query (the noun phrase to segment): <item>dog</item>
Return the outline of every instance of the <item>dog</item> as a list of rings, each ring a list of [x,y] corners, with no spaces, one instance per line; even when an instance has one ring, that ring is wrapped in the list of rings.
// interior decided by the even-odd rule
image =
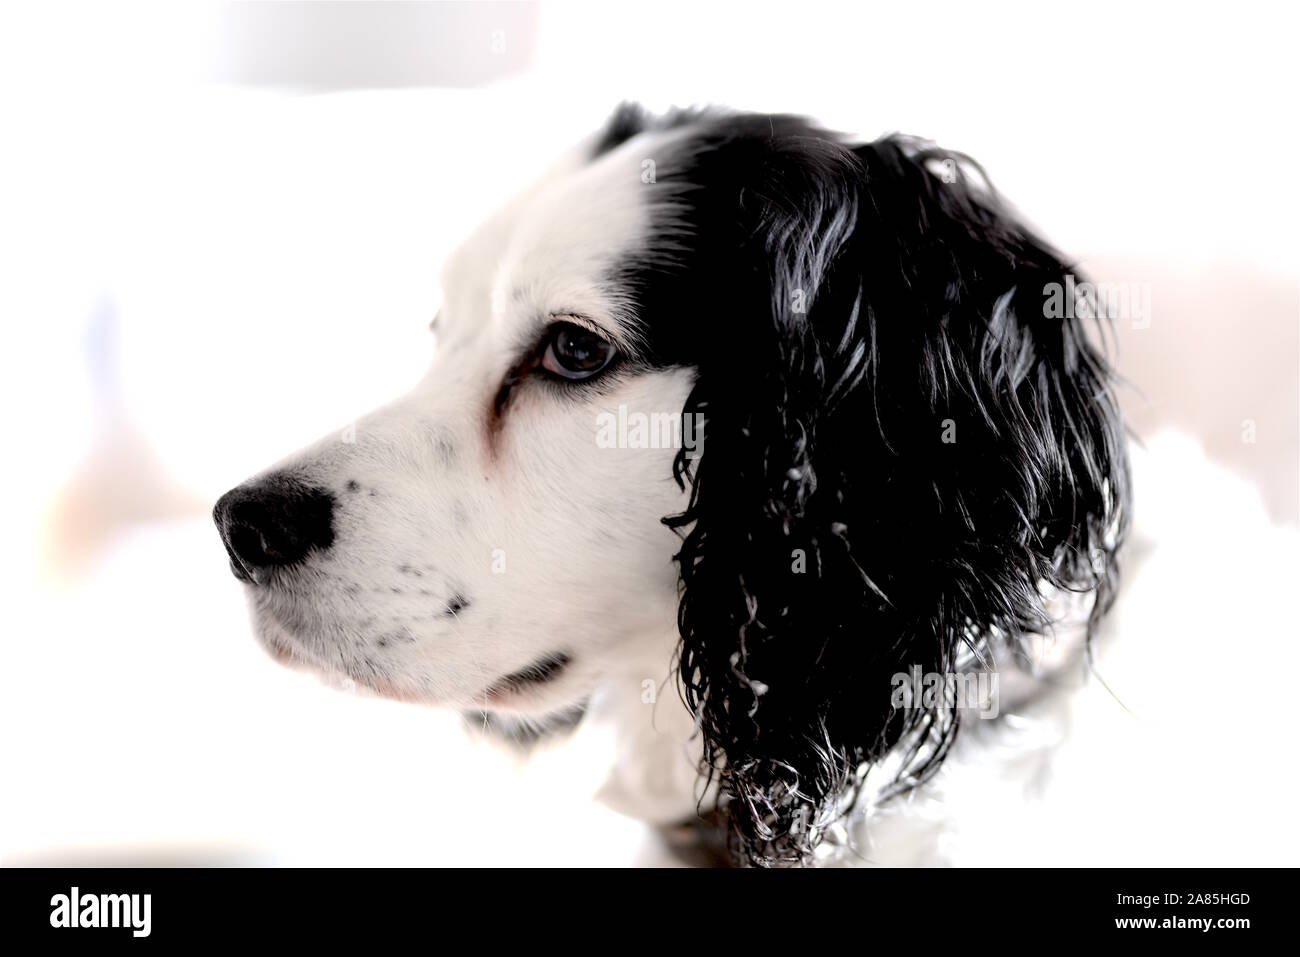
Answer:
[[[533,739],[599,719],[617,727],[620,758],[603,796],[616,807],[657,824],[715,820],[735,862],[768,866],[813,863],[829,830],[856,806],[873,767],[895,794],[925,783],[950,751],[966,711],[951,677],[1031,659],[1031,640],[1071,621],[1087,645],[1114,599],[1130,508],[1128,459],[1101,309],[1072,265],[1008,208],[973,159],[906,135],[857,142],[800,117],[693,108],[658,116],[624,104],[603,128],[482,225],[445,264],[432,370],[412,392],[223,495],[213,510],[234,574],[246,587],[259,640],[278,658],[343,676],[383,696],[459,709],[511,737]],[[899,675],[947,676],[930,694],[900,694]]]

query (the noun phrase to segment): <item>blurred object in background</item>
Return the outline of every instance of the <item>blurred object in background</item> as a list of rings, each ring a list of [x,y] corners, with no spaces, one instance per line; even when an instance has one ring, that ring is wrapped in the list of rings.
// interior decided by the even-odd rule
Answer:
[[[215,78],[232,84],[310,91],[396,87],[475,87],[522,71],[529,63],[536,34],[537,6],[526,2],[459,3],[359,2],[313,2],[289,3],[233,3],[220,6]]]

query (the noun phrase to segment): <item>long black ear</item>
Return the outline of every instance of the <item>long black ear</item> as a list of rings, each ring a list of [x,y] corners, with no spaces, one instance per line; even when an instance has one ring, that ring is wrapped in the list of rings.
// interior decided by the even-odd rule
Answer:
[[[896,709],[891,702],[894,676],[918,665],[924,672],[953,673],[960,651],[1039,632],[1048,620],[1042,595],[1051,587],[1093,594],[1091,625],[1107,610],[1116,580],[1115,554],[1126,529],[1128,482],[1123,433],[1105,357],[1090,339],[1089,303],[1060,302],[1077,288],[1061,258],[1006,211],[965,158],[898,136],[854,148],[782,117],[746,135],[733,125],[701,151],[689,173],[697,184],[686,227],[716,251],[700,299],[699,380],[685,411],[706,417],[704,454],[696,463],[678,460],[693,489],[686,512],[665,521],[683,530],[680,673],[688,706],[699,715],[709,772],[719,784],[741,855],[756,864],[803,861],[813,852],[827,823],[848,808],[869,766],[897,746],[903,748],[903,787],[921,780],[939,765],[957,729],[957,712],[945,696],[931,707]]]

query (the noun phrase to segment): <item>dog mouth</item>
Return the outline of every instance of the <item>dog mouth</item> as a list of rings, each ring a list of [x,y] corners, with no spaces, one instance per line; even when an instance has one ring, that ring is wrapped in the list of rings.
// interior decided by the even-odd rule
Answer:
[[[556,680],[572,662],[571,656],[563,652],[556,652],[544,656],[521,670],[505,675],[490,686],[484,693],[484,698],[489,701],[520,695]]]
[[[282,596],[260,595],[254,603],[253,615],[260,643],[278,663],[293,670],[314,673],[332,686],[345,681],[378,695],[401,700],[429,702],[419,696],[403,690],[373,660],[363,656],[358,661],[345,654],[333,653],[331,644],[325,634],[331,630],[329,625]],[[542,656],[526,666],[498,678],[471,699],[481,708],[501,707],[510,710],[531,700],[537,691],[556,682],[569,671],[574,659],[567,651],[556,651]]]

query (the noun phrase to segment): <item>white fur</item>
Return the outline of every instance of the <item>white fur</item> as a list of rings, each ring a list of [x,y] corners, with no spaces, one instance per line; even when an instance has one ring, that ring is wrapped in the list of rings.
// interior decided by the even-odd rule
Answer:
[[[598,415],[619,409],[679,415],[692,381],[685,370],[637,374],[600,393],[573,386],[566,395],[531,382],[517,389],[499,423],[493,422],[493,403],[508,368],[541,337],[552,315],[581,314],[624,346],[637,340],[618,292],[602,278],[648,229],[638,146],[630,144],[588,165],[575,155],[485,223],[451,258],[443,273],[443,302],[435,325],[436,355],[428,375],[411,393],[278,465],[336,493],[335,542],[283,589],[253,589],[259,633],[274,652],[387,695],[466,710],[485,708],[523,724],[589,701],[589,723],[619,726],[623,757],[605,792],[611,804],[651,820],[678,820],[693,810],[696,753],[687,749],[691,726],[670,674],[675,635],[677,537],[659,519],[684,508],[684,496],[672,476],[673,448],[604,448],[597,443]],[[572,661],[556,679],[487,699],[484,693],[503,677],[560,651]],[[469,602],[458,614],[446,615],[446,605],[458,595]]]

